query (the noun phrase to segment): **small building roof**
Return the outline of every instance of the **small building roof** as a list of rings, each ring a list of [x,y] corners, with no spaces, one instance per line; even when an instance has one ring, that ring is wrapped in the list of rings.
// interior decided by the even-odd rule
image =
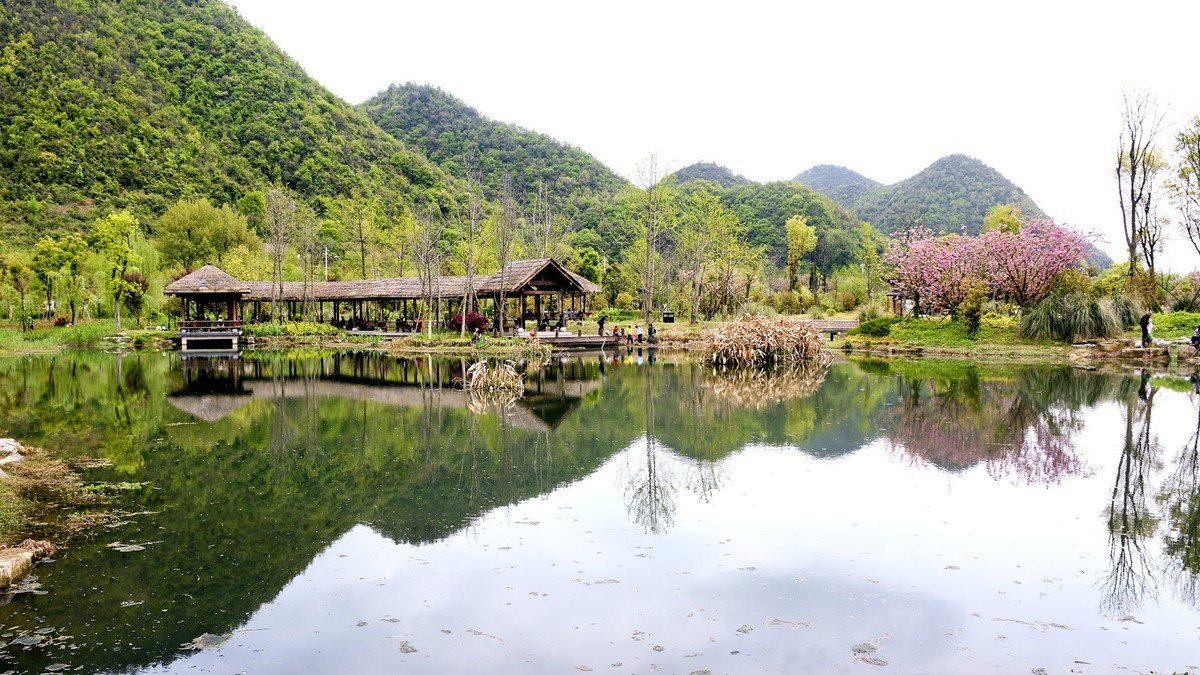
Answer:
[[[170,295],[220,294],[225,295],[231,294],[244,295],[248,292],[245,284],[215,265],[210,263],[168,284],[164,289],[164,293]]]

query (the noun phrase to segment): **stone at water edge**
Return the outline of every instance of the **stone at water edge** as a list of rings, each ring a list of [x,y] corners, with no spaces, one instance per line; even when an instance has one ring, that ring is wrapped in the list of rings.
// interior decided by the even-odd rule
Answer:
[[[32,552],[18,549],[2,549],[0,553],[0,588],[6,587],[25,576],[33,567],[34,554]]]
[[[1178,346],[1177,356],[1179,360],[1183,360],[1192,359],[1196,354],[1196,348],[1190,344],[1182,344]]]
[[[25,448],[13,438],[0,438],[0,456],[7,455],[18,454]]]

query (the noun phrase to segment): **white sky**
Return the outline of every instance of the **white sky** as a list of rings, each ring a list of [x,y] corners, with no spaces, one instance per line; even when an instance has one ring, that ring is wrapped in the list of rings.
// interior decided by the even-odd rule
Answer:
[[[998,3],[907,1],[671,2],[612,0],[598,4],[560,0],[382,2],[366,0],[237,0],[233,5],[335,94],[356,105],[393,83],[435,84],[493,119],[514,123],[582,148],[628,179],[652,152],[669,171],[700,160],[716,162],[757,181],[786,180],[815,164],[840,164],[886,184],[903,180],[946,154],[963,153],[982,160],[1025,189],[1040,206],[1060,222],[1103,235],[1102,247],[1118,260],[1125,257],[1113,168],[1121,125],[1122,95],[1126,91],[1151,93],[1166,116],[1159,138],[1170,147],[1176,130],[1200,112],[1200,68],[1192,32],[1200,22],[1200,2],[1155,0],[1121,3],[1020,0]],[[1174,272],[1200,266],[1200,257],[1178,232],[1168,246],[1168,264]]]

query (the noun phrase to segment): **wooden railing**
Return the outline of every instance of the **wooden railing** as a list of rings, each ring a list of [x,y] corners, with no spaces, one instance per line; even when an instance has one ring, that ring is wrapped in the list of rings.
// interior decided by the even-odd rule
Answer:
[[[180,320],[179,327],[182,332],[223,331],[237,329],[241,327],[242,323],[240,320]]]

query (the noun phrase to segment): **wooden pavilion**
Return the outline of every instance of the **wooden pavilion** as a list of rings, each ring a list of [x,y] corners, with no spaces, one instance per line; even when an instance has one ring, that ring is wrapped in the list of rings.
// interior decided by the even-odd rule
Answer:
[[[438,276],[427,280],[413,277],[321,282],[293,282],[239,281],[211,263],[169,284],[163,293],[181,298],[180,336],[198,337],[194,334],[216,330],[239,330],[242,322],[270,321],[272,310],[292,319],[306,314],[345,328],[386,329],[389,312],[399,317],[394,324],[398,333],[419,329],[420,301],[432,298],[436,305],[432,315],[442,317],[452,310],[460,311],[468,293],[466,276]],[[494,330],[499,334],[523,328],[525,321],[534,320],[539,328],[565,325],[568,316],[582,316],[587,310],[587,296],[602,292],[601,287],[550,259],[514,261],[495,273],[473,277],[471,295],[475,301],[491,300]],[[514,298],[519,309],[516,317],[506,317],[506,326],[498,326],[497,304]]]

